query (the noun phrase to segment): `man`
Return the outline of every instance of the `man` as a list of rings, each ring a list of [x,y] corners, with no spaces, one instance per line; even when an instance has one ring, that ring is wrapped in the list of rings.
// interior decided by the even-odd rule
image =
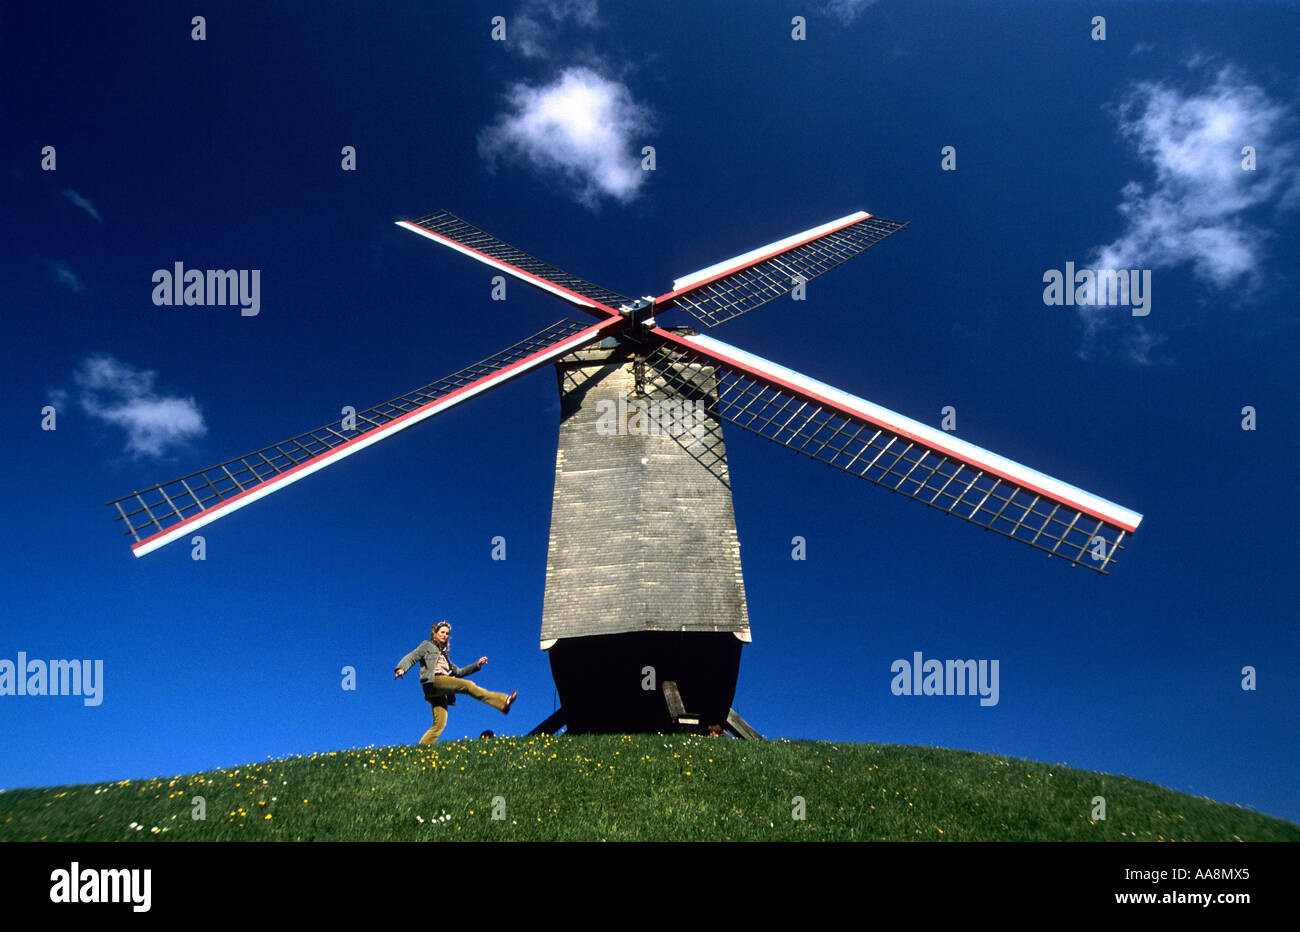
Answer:
[[[420,679],[425,698],[432,706],[433,724],[419,741],[419,745],[434,745],[445,728],[447,718],[447,706],[455,703],[455,694],[465,694],[508,714],[517,696],[517,689],[509,695],[488,691],[463,678],[480,670],[489,660],[485,655],[475,663],[460,669],[450,662],[447,652],[451,627],[445,620],[432,626],[430,640],[422,642],[417,648],[403,658],[394,669],[395,679],[400,679],[417,660],[421,667]]]

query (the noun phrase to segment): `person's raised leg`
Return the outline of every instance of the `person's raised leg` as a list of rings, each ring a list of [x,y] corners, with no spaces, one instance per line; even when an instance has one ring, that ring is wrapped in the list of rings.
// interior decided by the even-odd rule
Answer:
[[[500,711],[506,712],[511,701],[510,697],[503,693],[494,692],[484,689],[471,681],[463,678],[443,676],[435,676],[434,685],[439,692],[460,694],[467,695]]]

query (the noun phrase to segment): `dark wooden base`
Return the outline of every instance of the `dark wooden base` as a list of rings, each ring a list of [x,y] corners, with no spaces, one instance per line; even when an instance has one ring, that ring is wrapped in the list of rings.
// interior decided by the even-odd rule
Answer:
[[[703,734],[709,725],[727,726],[736,687],[742,643],[731,633],[671,632],[642,632],[568,639],[559,641],[548,651],[567,730],[571,733],[645,733],[671,731],[688,724]],[[663,684],[675,683],[676,716],[670,707]],[[697,720],[693,723],[678,722],[681,717]]]
[[[730,709],[723,728],[737,738],[753,740],[761,740],[763,736],[750,726],[734,709]],[[565,726],[565,712],[562,706],[527,734],[531,735],[552,735]],[[664,690],[664,697],[669,706],[671,716],[673,706],[669,700],[669,690]],[[696,730],[684,727],[679,718],[676,730]],[[673,688],[670,692],[679,696],[672,681],[667,681]],[[682,717],[697,719],[688,715]],[[680,705],[679,697],[676,703]]]

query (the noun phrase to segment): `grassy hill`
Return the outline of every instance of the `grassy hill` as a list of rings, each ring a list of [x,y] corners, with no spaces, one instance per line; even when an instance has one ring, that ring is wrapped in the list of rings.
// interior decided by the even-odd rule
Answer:
[[[833,840],[1300,841],[1300,825],[1129,778],[997,756],[935,748],[800,741],[751,742],[673,735],[467,738],[427,748],[406,746],[330,752],[169,778],[0,792],[0,841],[243,840]],[[1095,796],[1105,797],[1106,820],[1091,819]],[[195,797],[204,797],[206,819],[194,820]],[[793,818],[800,796],[804,819]]]

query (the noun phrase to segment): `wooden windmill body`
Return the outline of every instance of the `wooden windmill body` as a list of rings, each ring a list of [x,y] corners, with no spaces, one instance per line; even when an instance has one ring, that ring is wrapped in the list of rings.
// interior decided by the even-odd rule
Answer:
[[[688,399],[650,375],[638,379],[639,345],[614,339],[568,356],[555,366],[562,400],[541,635],[570,731],[657,731],[673,724],[658,683],[674,683],[694,725],[721,724],[727,720],[736,686],[742,644],[751,638],[725,447],[716,410],[716,378],[708,366],[695,372],[700,392]]]

